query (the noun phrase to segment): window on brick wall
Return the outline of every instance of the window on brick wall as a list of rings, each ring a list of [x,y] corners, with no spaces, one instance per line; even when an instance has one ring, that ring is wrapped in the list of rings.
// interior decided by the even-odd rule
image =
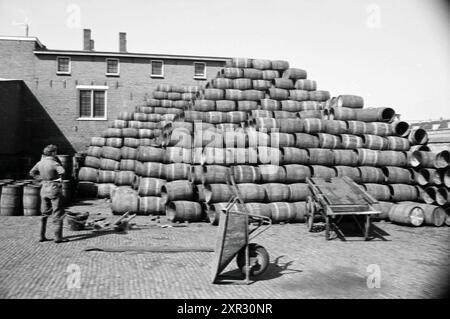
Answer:
[[[106,74],[109,75],[119,75],[120,71],[119,63],[119,59],[106,59]]]
[[[70,74],[71,72],[71,61],[70,57],[57,57],[57,74]]]
[[[79,119],[84,120],[106,120],[107,102],[107,92],[105,88],[79,88]]]
[[[206,79],[206,63],[199,62],[195,62],[194,65],[194,78]]]
[[[151,63],[151,76],[154,77],[164,77],[164,65],[163,61],[156,60],[152,60]]]

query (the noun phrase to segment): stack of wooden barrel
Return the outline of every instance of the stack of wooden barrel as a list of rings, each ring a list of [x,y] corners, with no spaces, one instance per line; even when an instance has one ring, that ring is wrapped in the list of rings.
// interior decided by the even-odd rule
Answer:
[[[0,181],[0,216],[37,216],[41,214],[40,209],[41,204],[40,199],[40,195],[41,185],[39,181],[30,179],[15,180],[13,179],[4,179]],[[63,177],[62,186],[62,193],[63,205],[69,205],[73,198],[72,186],[73,182],[72,167],[72,157],[68,155],[57,155],[66,172]]]
[[[448,188],[441,187],[448,178],[448,153],[432,154],[427,148],[427,133],[420,128],[411,130],[408,123],[400,121],[392,108],[364,108],[363,97],[351,95],[330,96],[329,91],[317,90],[317,82],[308,79],[306,70],[289,67],[288,61],[235,58],[229,61],[224,69],[202,89],[192,89],[160,84],[146,106],[137,107],[137,112],[121,114],[102,138],[93,138],[88,151],[87,168],[80,171],[80,179],[106,188],[105,196],[115,187],[135,188],[133,203],[142,202],[145,209],[134,208],[143,213],[159,214],[165,211],[174,220],[202,220],[201,210],[209,215],[211,223],[217,223],[218,213],[232,194],[226,178],[231,171],[236,180],[239,190],[251,211],[271,217],[274,222],[304,222],[305,201],[309,193],[306,177],[323,177],[348,176],[358,183],[379,201],[383,213],[380,218],[410,224],[412,212],[423,212],[425,224],[441,226],[443,207],[448,204]],[[437,182],[436,173],[441,177],[441,184],[432,184]],[[425,217],[433,209],[433,218]],[[411,202],[416,203],[411,209]]]

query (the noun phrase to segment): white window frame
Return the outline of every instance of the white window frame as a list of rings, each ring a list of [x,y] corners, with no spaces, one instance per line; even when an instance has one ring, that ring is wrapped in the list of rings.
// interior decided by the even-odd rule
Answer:
[[[65,75],[70,75],[71,73],[71,57],[67,56],[57,56],[56,59],[56,74]],[[60,58],[69,59],[69,68],[68,72],[60,71],[59,70],[59,59],[62,59]]]
[[[120,59],[116,58],[107,58],[105,59],[106,67],[106,75],[109,76],[116,76],[120,75]],[[111,61],[109,60],[113,60],[117,61],[117,73],[108,73],[108,61]]]
[[[98,91],[104,91],[105,93],[105,108],[104,117],[100,118],[90,117],[78,117],[77,121],[107,121],[108,107],[107,99],[109,86],[98,86],[82,85],[78,85],[77,87],[76,85],[77,91],[77,98],[78,116],[80,116],[80,91],[83,90],[90,90],[91,92],[91,114],[93,114],[93,107],[94,103],[93,92],[97,90]]]
[[[151,77],[160,78],[164,78],[164,61],[162,60],[151,60],[150,63],[150,75]],[[153,68],[152,66],[153,62],[160,62],[162,65],[161,69],[162,73],[163,74],[153,74]]]
[[[193,78],[196,79],[204,79],[208,78],[206,76],[206,63],[204,62],[194,62],[193,64],[194,70],[194,74]],[[198,64],[203,64],[204,68],[204,74],[202,75],[195,75],[195,65]]]

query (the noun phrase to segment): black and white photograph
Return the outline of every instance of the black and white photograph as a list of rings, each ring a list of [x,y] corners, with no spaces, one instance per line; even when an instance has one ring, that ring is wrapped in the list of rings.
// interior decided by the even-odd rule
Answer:
[[[301,311],[302,300],[321,299],[445,299],[449,297],[450,253],[450,2],[442,0],[109,0],[0,0],[0,299],[145,299],[154,306],[169,299],[163,314],[176,316],[217,317],[236,315],[258,318],[282,314],[281,300]]]

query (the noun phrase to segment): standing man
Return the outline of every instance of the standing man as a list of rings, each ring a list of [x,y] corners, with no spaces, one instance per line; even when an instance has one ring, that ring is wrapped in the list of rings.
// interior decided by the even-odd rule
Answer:
[[[56,155],[57,155],[57,147],[54,145],[49,145],[44,148],[41,160],[30,170],[30,176],[41,181],[42,181],[41,195],[41,211],[42,215],[41,219],[40,242],[49,241],[45,236],[48,216],[52,215],[53,222],[55,229],[54,231],[55,237],[54,243],[59,243],[67,241],[67,239],[62,239],[64,210],[62,206],[62,177],[65,171]]]

